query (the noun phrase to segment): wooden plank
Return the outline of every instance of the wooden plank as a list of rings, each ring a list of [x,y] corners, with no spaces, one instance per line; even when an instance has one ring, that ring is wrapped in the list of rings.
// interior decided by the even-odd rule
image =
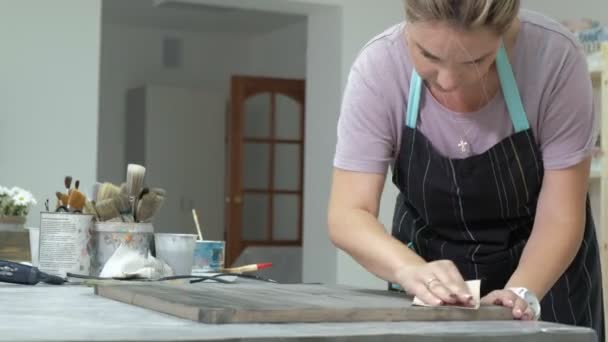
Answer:
[[[21,231],[0,231],[0,259],[18,262],[31,262],[30,248],[29,231],[24,229]]]
[[[319,285],[289,284],[259,284],[198,284],[176,285],[156,284],[132,286],[96,286],[95,294],[111,299],[186,319],[211,324],[242,323],[305,323],[338,322],[395,321],[467,321],[490,320],[513,320],[509,309],[497,306],[482,306],[477,310],[464,309],[451,307],[426,307],[412,306],[412,301],[402,293],[374,290],[366,290],[335,286],[331,287]]]

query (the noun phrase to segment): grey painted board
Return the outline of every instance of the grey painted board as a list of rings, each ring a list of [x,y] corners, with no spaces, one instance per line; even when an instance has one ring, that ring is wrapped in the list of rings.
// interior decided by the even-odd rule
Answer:
[[[333,287],[318,285],[257,283],[253,284],[221,284],[177,285],[157,284],[130,286],[97,286],[96,293],[101,296],[186,319],[213,324],[238,323],[345,322],[388,321],[464,321],[487,320],[512,320],[510,309],[497,306],[481,306],[478,310],[474,310],[451,307],[420,307],[411,305],[411,300],[401,293],[375,290],[367,290],[335,286]]]

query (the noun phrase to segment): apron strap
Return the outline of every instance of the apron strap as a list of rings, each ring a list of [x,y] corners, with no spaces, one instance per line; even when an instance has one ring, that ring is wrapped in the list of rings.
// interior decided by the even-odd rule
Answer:
[[[412,72],[410,85],[408,102],[406,106],[406,125],[411,128],[415,130],[419,111],[420,98],[422,86],[422,80],[418,73],[417,73],[415,69]]]
[[[506,50],[502,43],[497,55],[496,60],[496,64],[499,76],[500,83],[507,107],[516,133],[524,131],[530,128],[526,113],[522,102],[518,88]]]
[[[516,133],[526,130],[530,128],[526,113],[524,108],[513,72],[504,45],[501,43],[496,59],[496,64],[503,95]],[[407,127],[415,129],[417,124],[422,86],[422,80],[417,72],[413,70],[410,83],[408,102],[405,111]]]

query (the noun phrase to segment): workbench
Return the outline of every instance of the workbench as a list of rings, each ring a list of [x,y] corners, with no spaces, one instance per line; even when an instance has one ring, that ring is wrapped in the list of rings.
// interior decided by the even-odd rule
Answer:
[[[94,295],[93,288],[69,285],[63,286],[48,286],[44,285],[26,286],[0,284],[0,341],[244,341],[365,341],[406,341],[435,342],[443,341],[540,342],[586,342],[597,341],[594,332],[589,329],[539,322],[502,321],[452,322],[410,322],[388,323],[380,322],[301,324],[246,324],[212,325],[181,319]]]

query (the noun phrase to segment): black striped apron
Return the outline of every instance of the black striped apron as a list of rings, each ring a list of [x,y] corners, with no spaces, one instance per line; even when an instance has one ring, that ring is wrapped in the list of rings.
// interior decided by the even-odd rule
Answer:
[[[435,150],[427,138],[416,129],[416,124],[423,82],[414,70],[412,77],[405,124],[403,130],[400,151],[393,168],[393,183],[401,190],[396,203],[392,235],[409,246],[428,261],[447,259],[452,260],[466,279],[482,279],[482,296],[493,290],[503,288],[516,268],[533,226],[538,198],[544,173],[542,156],[529,125],[505,50],[502,46],[496,60],[502,91],[516,132],[482,154],[460,159],[446,158]],[[601,276],[598,246],[589,201],[587,196],[586,223],[583,242],[574,260],[541,302],[542,320],[572,325],[591,327],[598,333],[599,341],[603,341],[604,331]]]

